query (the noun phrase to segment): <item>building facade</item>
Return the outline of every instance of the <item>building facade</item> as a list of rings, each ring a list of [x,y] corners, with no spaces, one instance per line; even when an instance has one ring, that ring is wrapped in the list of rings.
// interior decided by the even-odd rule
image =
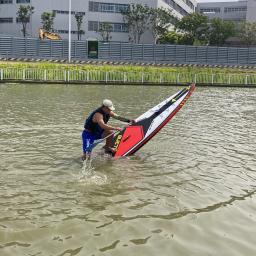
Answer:
[[[244,21],[246,20],[247,10],[247,0],[246,1],[242,1],[222,2],[204,2],[198,3],[197,7],[197,11],[205,15],[210,19],[217,18],[221,18],[222,20],[238,22]]]
[[[247,7],[247,11],[246,20],[249,22],[256,22],[256,13],[255,15],[256,9],[256,0],[248,0]]]
[[[82,27],[84,34],[81,40],[92,39],[96,39],[101,40],[101,36],[96,32],[100,25],[100,23],[107,22],[111,24],[113,32],[111,33],[112,41],[128,41],[128,28],[124,21],[121,13],[124,9],[128,8],[130,4],[143,4],[153,8],[163,7],[172,10],[172,12],[176,17],[181,18],[189,13],[195,12],[196,4],[195,0],[113,0],[72,0],[72,29],[71,27],[72,40],[77,39],[77,24],[75,18],[75,13],[79,12],[84,15]],[[38,37],[38,29],[42,26],[41,19],[41,14],[44,12],[49,12],[53,11],[57,14],[54,20],[54,30],[64,39],[68,38],[68,32],[69,0],[46,0],[42,1],[38,0],[0,0],[0,34],[16,36],[22,36],[21,28],[21,24],[16,17],[20,5],[30,5],[34,7],[34,12],[32,15],[27,27],[27,31],[28,37]],[[143,34],[141,42],[146,43],[153,43],[153,38],[151,31],[147,31]]]

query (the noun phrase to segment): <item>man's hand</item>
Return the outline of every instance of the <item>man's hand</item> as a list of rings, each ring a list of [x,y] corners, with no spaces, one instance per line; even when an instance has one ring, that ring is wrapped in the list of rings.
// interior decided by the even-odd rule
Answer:
[[[135,120],[130,120],[130,124],[132,125],[136,123]]]
[[[124,128],[116,127],[115,130],[118,131],[122,131],[123,129]]]

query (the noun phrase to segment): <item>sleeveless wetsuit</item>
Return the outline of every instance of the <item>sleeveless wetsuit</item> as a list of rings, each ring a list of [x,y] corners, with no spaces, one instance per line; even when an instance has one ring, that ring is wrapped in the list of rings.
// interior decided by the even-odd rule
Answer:
[[[101,107],[91,113],[86,120],[84,125],[84,129],[85,129],[82,134],[83,146],[83,151],[84,153],[93,151],[91,146],[94,142],[94,140],[97,140],[102,138],[102,135],[104,131],[98,124],[98,123],[93,122],[93,117],[95,113],[99,113],[103,115],[103,119],[106,124],[109,121],[110,117],[110,115],[105,113],[102,109]]]

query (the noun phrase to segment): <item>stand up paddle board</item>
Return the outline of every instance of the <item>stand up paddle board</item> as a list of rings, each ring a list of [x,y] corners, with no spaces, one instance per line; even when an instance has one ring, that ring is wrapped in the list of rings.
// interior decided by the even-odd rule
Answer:
[[[191,95],[195,88],[195,84],[193,84],[171,96],[165,100],[143,114],[137,118],[133,124],[128,126],[113,138],[113,142],[114,148],[117,152],[112,157],[117,158],[123,156],[128,156],[133,154],[137,151],[143,146],[167,124],[171,119],[180,109]]]

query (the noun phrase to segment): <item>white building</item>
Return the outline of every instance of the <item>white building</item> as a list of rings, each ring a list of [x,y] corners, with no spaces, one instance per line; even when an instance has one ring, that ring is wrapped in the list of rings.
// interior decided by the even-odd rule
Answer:
[[[127,27],[123,20],[121,10],[128,7],[131,4],[144,4],[152,8],[162,7],[171,9],[176,17],[181,18],[186,14],[194,12],[196,7],[196,0],[72,0],[72,39],[77,39],[77,24],[74,15],[76,12],[80,12],[85,15],[83,20],[82,29],[86,33],[82,36],[82,40],[93,38],[101,39],[100,35],[94,31],[99,27],[100,22],[107,22],[111,23],[113,27],[112,38],[113,41],[128,41],[128,34]],[[27,32],[29,37],[38,37],[38,29],[42,26],[41,21],[41,14],[44,12],[48,12],[55,11],[56,15],[54,22],[54,30],[63,38],[68,38],[68,28],[69,0],[0,0],[0,34],[16,36],[22,36],[21,27],[21,23],[17,20],[16,15],[20,5],[30,5],[34,7],[34,12],[27,27]],[[153,37],[149,31],[142,36],[142,42],[147,43],[152,43]]]
[[[256,0],[248,0],[247,7],[247,11],[246,20],[249,22],[256,22]]]
[[[222,2],[202,2],[198,3],[197,7],[197,11],[209,17],[210,19],[215,18],[221,18],[222,20],[238,22],[244,21],[246,20],[247,10],[247,0],[241,0],[243,1]],[[254,0],[248,0],[251,1],[256,1]]]

